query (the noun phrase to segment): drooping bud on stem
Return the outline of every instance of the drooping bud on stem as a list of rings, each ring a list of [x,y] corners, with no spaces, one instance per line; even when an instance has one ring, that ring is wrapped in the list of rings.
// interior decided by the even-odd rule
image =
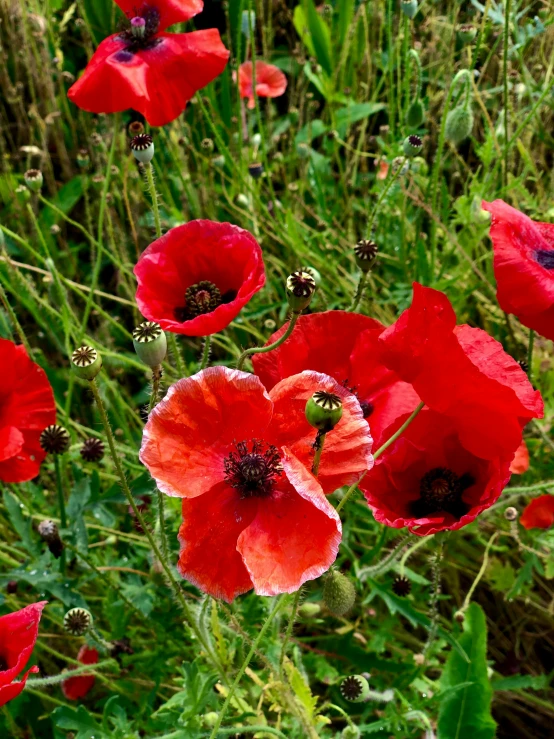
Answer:
[[[38,526],[38,532],[40,536],[47,544],[50,551],[57,560],[60,557],[64,549],[63,543],[60,537],[58,528],[55,522],[51,520],[42,520]]]
[[[102,359],[100,354],[92,346],[83,345],[74,351],[71,357],[71,366],[76,375],[82,379],[89,380],[93,380],[98,374],[102,367]]]
[[[316,289],[316,283],[314,277],[307,272],[299,270],[290,275],[287,279],[286,284],[286,291],[287,299],[291,308],[294,313],[300,313],[309,306]]]

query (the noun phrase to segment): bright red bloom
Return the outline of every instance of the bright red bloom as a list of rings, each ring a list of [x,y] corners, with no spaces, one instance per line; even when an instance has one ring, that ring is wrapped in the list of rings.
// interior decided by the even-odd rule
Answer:
[[[229,55],[216,28],[183,34],[166,33],[165,29],[174,23],[188,20],[203,10],[202,0],[117,0],[118,4],[131,20],[129,30],[112,35],[102,41],[79,80],[68,91],[68,98],[83,110],[95,113],[112,113],[132,108],[140,112],[152,126],[163,126],[178,117],[194,94],[215,79],[225,68]]]
[[[529,468],[529,452],[526,443],[522,440],[520,445],[516,451],[513,459],[510,465],[510,472],[513,474],[524,474]]]
[[[284,73],[276,66],[260,61],[256,61],[255,74],[256,72],[256,81],[255,92],[258,97],[265,97],[274,98],[283,95],[287,87],[287,79]],[[253,65],[251,61],[247,61],[239,66],[239,91],[241,98],[248,98],[248,102],[247,106],[250,110],[255,108],[255,100],[253,86]]]
[[[531,221],[529,217],[499,199],[491,203],[483,201],[481,206],[492,214],[490,232],[494,253],[494,271],[497,283],[497,297],[501,308],[506,312],[516,315],[522,324],[536,331],[547,338],[554,339],[554,224]]]
[[[203,220],[197,220],[174,228],[151,244],[142,254],[134,270],[138,283],[136,297],[138,308],[145,318],[157,322],[167,331],[192,336],[207,336],[224,329],[238,314],[242,308],[265,283],[265,272],[260,246],[249,232],[234,225]]]
[[[412,412],[421,401],[409,383],[402,382],[395,373],[385,367],[378,358],[378,338],[384,329],[383,325],[374,319],[355,313],[336,310],[322,313],[307,314],[300,317],[290,338],[282,345],[268,354],[258,354],[253,357],[254,370],[268,390],[281,380],[304,370],[312,370],[330,375],[340,384],[356,393],[370,427],[376,448],[383,442],[382,433],[399,415]],[[268,340],[268,344],[275,342],[286,330],[288,324],[281,328]]]
[[[455,420],[429,410],[423,410],[402,434],[380,458],[370,474],[361,481],[360,486],[377,522],[396,528],[407,527],[413,533],[420,535],[434,534],[439,531],[458,529],[468,524],[497,500],[510,477],[510,455],[494,460],[485,460],[472,454],[460,443]],[[407,419],[403,416],[387,432],[387,438]]]
[[[295,591],[306,581],[318,577],[329,568],[336,556],[341,534],[340,519],[324,495],[358,479],[363,471],[372,467],[370,432],[356,397],[329,377],[315,372],[304,372],[279,382],[268,394],[257,376],[223,367],[213,367],[175,383],[151,414],[145,428],[140,457],[164,494],[181,497],[184,522],[180,530],[181,552],[178,566],[183,576],[209,594],[229,600],[253,587],[261,596]],[[343,417],[325,440],[317,480],[309,471],[313,462],[316,431],[305,421],[305,403],[318,389],[338,395],[343,401]]]
[[[23,691],[29,674],[39,672],[38,667],[33,666],[22,675],[20,680],[16,681],[17,676],[22,672],[30,657],[37,639],[40,619],[44,607],[48,601],[42,601],[28,606],[18,611],[0,617],[0,707],[16,697]]]
[[[488,459],[512,457],[521,441],[522,429],[528,421],[543,415],[543,403],[540,393],[534,390],[518,363],[504,351],[501,345],[483,330],[465,325],[456,326],[456,317],[448,298],[439,291],[414,283],[413,303],[394,324],[383,332],[379,338],[382,362],[395,371],[400,378],[411,383],[420,397],[430,408],[455,420],[461,443],[473,454]]]
[[[550,528],[554,523],[554,496],[546,494],[534,499],[526,506],[519,519],[522,526],[527,529],[537,528],[544,529]]]
[[[82,674],[77,676],[68,678],[62,681],[61,687],[65,697],[70,700],[78,700],[85,697],[92,688],[95,682],[95,674]],[[77,656],[77,660],[81,663],[86,665],[99,663],[99,654],[96,649],[83,645],[80,649]]]
[[[0,480],[9,483],[16,483],[30,480],[37,475],[45,454],[39,443],[40,434],[49,425],[55,423],[56,413],[53,392],[44,370],[30,360],[23,346],[17,346],[8,340],[0,339],[0,366],[2,370],[2,382],[0,386]]]

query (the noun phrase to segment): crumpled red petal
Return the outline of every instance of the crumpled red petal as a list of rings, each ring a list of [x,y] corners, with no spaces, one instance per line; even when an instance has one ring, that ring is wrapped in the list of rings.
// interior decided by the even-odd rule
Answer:
[[[64,696],[70,700],[78,700],[85,697],[93,687],[95,682],[95,674],[89,675],[84,674],[65,679],[61,685]],[[78,652],[77,659],[81,664],[96,664],[99,660],[99,654],[96,649],[83,645]]]
[[[159,30],[162,31],[173,24],[181,22],[186,22],[201,12],[204,4],[202,0],[114,0],[129,19],[136,16],[140,16],[145,8],[155,8],[160,14]]]
[[[30,605],[18,611],[10,613],[0,617],[0,652],[7,667],[5,670],[0,670],[0,706],[20,694],[24,687],[29,674],[39,672],[37,667],[30,668],[22,677],[20,681],[14,682],[29,660],[35,645],[38,634],[40,620],[43,609],[48,601],[41,601]]]
[[[522,513],[519,520],[522,526],[527,529],[531,529],[535,528],[546,529],[550,528],[554,523],[554,496],[546,494],[534,499],[528,504]]]
[[[287,87],[287,79],[284,73],[277,66],[258,60],[255,67],[256,73],[256,94],[260,97],[268,97],[272,98],[281,96],[285,91]],[[255,109],[255,101],[253,93],[253,65],[251,61],[246,61],[239,66],[239,88],[240,96],[248,98],[248,109]]]
[[[529,452],[526,444],[523,440],[516,451],[513,459],[510,465],[510,472],[513,474],[524,474],[529,468]]]

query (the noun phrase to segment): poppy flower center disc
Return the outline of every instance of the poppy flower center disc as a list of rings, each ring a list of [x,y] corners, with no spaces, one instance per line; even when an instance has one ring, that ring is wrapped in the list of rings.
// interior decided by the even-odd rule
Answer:
[[[9,669],[9,665],[5,658],[0,654],[0,673]]]
[[[254,439],[249,450],[249,442],[243,441],[235,444],[235,450],[224,459],[225,482],[240,492],[242,498],[253,497],[266,497],[272,492],[276,479],[282,472],[279,454],[276,447]]]
[[[475,480],[471,475],[465,474],[460,477],[447,468],[434,468],[425,474],[420,481],[420,499],[412,504],[413,509],[417,509],[418,515],[422,516],[440,512],[447,512],[459,519],[470,508],[462,499],[464,491],[474,484]]]
[[[548,270],[554,270],[554,250],[538,250],[535,252],[536,260],[540,266]]]
[[[160,15],[158,10],[147,6],[143,10],[141,14],[131,19],[130,26],[119,34],[119,38],[126,42],[126,48],[117,53],[118,61],[129,61],[135,53],[139,51],[151,48],[159,43],[161,39],[153,38],[158,31],[160,19]]]

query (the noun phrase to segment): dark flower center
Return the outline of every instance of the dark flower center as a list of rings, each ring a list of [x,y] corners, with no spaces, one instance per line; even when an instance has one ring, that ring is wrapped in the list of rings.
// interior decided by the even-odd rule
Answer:
[[[364,419],[368,418],[373,412],[374,410],[374,406],[371,402],[367,401],[360,401],[360,406],[362,410]]]
[[[449,469],[437,467],[428,472],[420,479],[420,498],[411,504],[411,513],[417,518],[425,517],[434,513],[442,512],[449,513],[459,520],[471,507],[461,499],[464,492],[476,482],[473,476],[467,473],[459,477]]]
[[[241,498],[256,497],[266,497],[272,492],[277,478],[282,474],[282,470],[279,453],[276,447],[257,440],[251,440],[249,449],[249,443],[245,441],[235,443],[235,451],[229,453],[224,462],[225,479],[226,483],[240,492]]]
[[[7,671],[10,667],[7,658],[0,654],[0,672]]]
[[[158,31],[160,19],[160,14],[157,9],[149,6],[146,6],[141,9],[140,14],[131,19],[127,28],[120,32],[118,38],[126,42],[126,47],[118,52],[114,55],[117,61],[125,62],[131,60],[136,52],[153,48],[163,40],[159,38],[154,38]]]
[[[554,270],[554,250],[542,250],[540,249],[535,252],[536,261],[540,264],[539,265],[548,270]]]
[[[237,292],[233,290],[228,291],[222,295],[220,291],[215,284],[209,281],[200,281],[200,282],[187,288],[185,295],[185,305],[175,309],[174,313],[176,320],[182,322],[191,320],[197,316],[213,312],[219,305],[229,303],[236,298]]]

